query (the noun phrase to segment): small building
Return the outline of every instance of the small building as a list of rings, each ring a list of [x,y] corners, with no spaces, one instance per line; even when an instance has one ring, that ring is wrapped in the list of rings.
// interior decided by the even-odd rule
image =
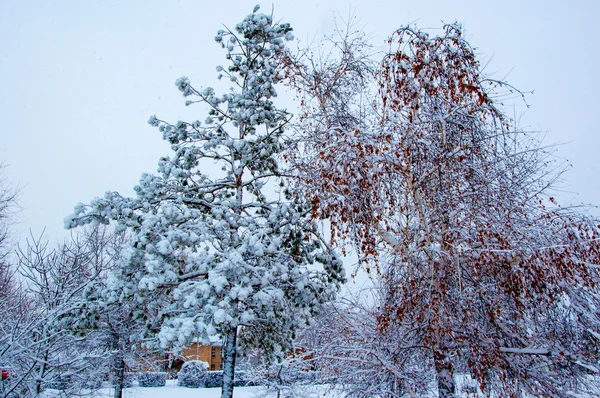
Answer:
[[[222,370],[221,342],[213,342],[209,345],[204,345],[199,342],[193,342],[190,346],[184,349],[180,356],[183,357],[183,361],[198,360],[208,363],[208,371]]]
[[[210,344],[206,345],[197,340],[192,342],[190,345],[183,349],[181,353],[177,354],[171,353],[167,355],[166,362],[168,371],[179,371],[184,363],[191,360],[198,360],[208,363],[208,371],[222,370],[222,357],[221,352],[222,344],[220,339],[216,338],[211,338]]]

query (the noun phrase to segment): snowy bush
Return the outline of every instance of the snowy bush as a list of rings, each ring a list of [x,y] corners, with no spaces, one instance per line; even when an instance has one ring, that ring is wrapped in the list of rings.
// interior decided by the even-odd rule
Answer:
[[[235,372],[234,377],[234,386],[237,387],[251,386],[255,386],[256,384],[253,379],[248,373],[243,371],[238,371],[240,372]]]
[[[184,363],[181,370],[178,374],[178,385],[180,386],[193,388],[206,387],[207,376],[208,372],[207,373],[208,364],[205,362],[197,360],[192,360]]]
[[[206,381],[206,386],[207,388],[211,388],[222,387],[223,377],[223,372],[221,371],[209,371],[211,372],[207,372]]]
[[[138,382],[140,387],[161,387],[166,385],[166,372],[145,372],[138,375]]]
[[[236,371],[234,375],[234,387],[250,386],[254,386],[259,385],[252,376],[247,373],[243,371]],[[223,371],[211,371],[207,372],[206,381],[206,387],[211,388],[222,387],[223,379]]]
[[[62,390],[67,390],[71,384],[71,377],[63,375],[55,377],[52,381],[45,383],[44,382],[44,387],[48,389]]]

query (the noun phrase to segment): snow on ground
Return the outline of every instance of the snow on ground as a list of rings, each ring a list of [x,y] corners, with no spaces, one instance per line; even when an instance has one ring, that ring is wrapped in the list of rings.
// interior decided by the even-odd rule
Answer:
[[[167,385],[163,387],[134,387],[124,389],[124,398],[220,398],[221,388],[189,388],[177,386],[177,380],[167,380]],[[334,392],[327,386],[298,386],[282,391],[281,397],[324,398],[342,398],[343,394]],[[234,392],[234,398],[277,398],[277,390],[268,390],[264,387],[235,387]],[[470,378],[457,377],[457,390],[461,392],[460,396],[465,398],[486,397],[481,392],[475,393],[476,385]],[[583,390],[572,392],[568,395],[578,398],[588,398],[600,396],[599,380],[590,377],[590,385]],[[104,388],[89,397],[92,398],[113,398],[113,388]],[[44,394],[44,398],[57,398],[61,396],[57,390],[49,390]],[[438,397],[434,393],[431,398]]]
[[[162,387],[134,387],[124,389],[124,398],[220,398],[221,392],[221,388],[192,388],[180,387],[176,384],[177,380],[168,380],[166,386]],[[340,395],[327,391],[328,387],[319,387],[303,386],[294,388],[292,396],[311,398],[339,398]],[[234,390],[234,398],[273,398],[277,397],[277,392],[273,390],[268,391],[263,387],[236,387]],[[93,395],[94,398],[108,398],[113,396],[113,389],[109,388],[100,389],[97,394]],[[290,396],[285,393],[280,396]]]

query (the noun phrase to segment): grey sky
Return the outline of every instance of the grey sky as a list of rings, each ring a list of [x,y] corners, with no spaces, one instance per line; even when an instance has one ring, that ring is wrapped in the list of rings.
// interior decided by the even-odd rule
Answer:
[[[173,82],[182,75],[189,76],[195,86],[213,85],[216,79],[215,66],[224,62],[223,52],[212,39],[223,23],[231,27],[251,11],[256,1],[93,1],[89,0],[53,1],[1,0],[0,5],[0,160],[10,165],[5,174],[13,184],[23,186],[20,202],[24,209],[17,230],[22,240],[30,227],[36,235],[46,226],[48,238],[63,236],[63,220],[78,202],[86,202],[110,189],[130,196],[142,172],[155,172],[158,157],[169,153],[157,130],[146,123],[151,113],[170,121],[204,118],[199,107],[184,107],[184,101]],[[527,100],[531,107],[521,118],[521,126],[548,132],[546,142],[565,142],[557,154],[573,162],[573,169],[566,177],[565,188],[580,195],[565,194],[562,199],[600,204],[597,161],[599,96],[597,24],[600,8],[596,1],[529,1],[525,0],[485,1],[326,1],[302,0],[274,2],[275,17],[292,23],[296,37],[304,43],[319,33],[332,31],[336,15],[339,22],[352,8],[375,44],[381,44],[388,35],[402,24],[416,22],[419,27],[441,28],[442,22],[462,21],[468,38],[489,64],[486,70],[497,78],[504,78],[523,91],[536,90]],[[515,113],[519,117],[524,110],[523,104],[515,98]],[[269,12],[272,4],[262,2],[262,12]]]

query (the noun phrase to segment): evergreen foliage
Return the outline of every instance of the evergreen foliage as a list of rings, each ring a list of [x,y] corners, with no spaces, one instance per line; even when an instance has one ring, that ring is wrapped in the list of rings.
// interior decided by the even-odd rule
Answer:
[[[268,355],[282,355],[288,349],[296,329],[323,303],[333,298],[344,276],[342,263],[322,238],[311,218],[312,205],[287,190],[281,166],[281,153],[286,145],[284,131],[291,115],[274,105],[275,85],[283,76],[287,51],[284,42],[293,38],[289,23],[274,23],[272,16],[255,11],[232,29],[219,31],[215,39],[226,51],[227,67],[218,66],[219,78],[227,77],[234,85],[228,93],[218,96],[210,86],[198,91],[185,76],[176,81],[176,86],[188,99],[187,106],[199,101],[211,109],[204,121],[170,123],[151,116],[149,123],[159,128],[165,140],[171,144],[173,155],[160,158],[157,175],[144,174],[135,190],[138,196],[128,199],[113,191],[87,205],[78,205],[65,224],[70,228],[89,223],[116,222],[119,228],[132,230],[132,243],[125,253],[119,276],[114,282],[121,297],[135,296],[139,304],[132,315],[146,320],[149,332],[158,334],[162,348],[180,348],[195,338],[208,342],[210,337],[218,334],[224,337],[224,397],[231,395],[237,347],[253,346]],[[240,329],[241,344],[236,343]]]

